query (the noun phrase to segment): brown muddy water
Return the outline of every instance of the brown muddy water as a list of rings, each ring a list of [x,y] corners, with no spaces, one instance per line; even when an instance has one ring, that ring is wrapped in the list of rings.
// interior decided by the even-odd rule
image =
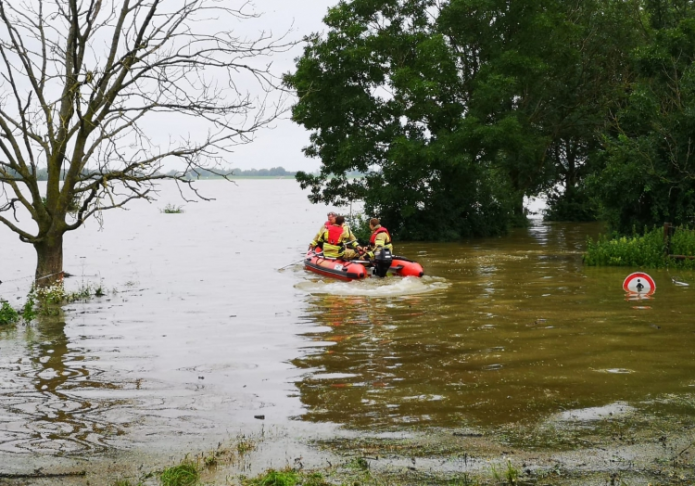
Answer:
[[[423,279],[390,279],[348,283],[326,280],[305,272],[299,263],[277,270],[297,260],[325,218],[325,208],[311,205],[293,180],[244,180],[235,185],[219,181],[202,181],[200,187],[214,202],[182,203],[174,186],[163,186],[158,203],[135,203],[129,211],[107,212],[102,230],[95,220],[65,238],[65,270],[75,275],[65,282],[69,290],[102,284],[107,296],[65,306],[63,315],[0,331],[0,465],[29,453],[33,458],[121,450],[146,453],[156,450],[179,451],[241,432],[273,427],[295,434],[325,435],[341,425],[369,431],[396,428],[490,426],[537,421],[553,416],[641,404],[672,394],[695,392],[695,277],[689,272],[650,271],[658,287],[652,299],[632,302],[622,293],[622,281],[633,269],[599,269],[582,267],[581,256],[587,236],[600,233],[599,225],[544,224],[539,221],[506,237],[447,244],[396,244],[396,253],[421,261],[427,274]],[[34,263],[33,250],[0,227],[0,297],[20,306],[29,290]],[[184,206],[181,215],[160,212],[166,203]],[[674,285],[672,277],[692,285]]]

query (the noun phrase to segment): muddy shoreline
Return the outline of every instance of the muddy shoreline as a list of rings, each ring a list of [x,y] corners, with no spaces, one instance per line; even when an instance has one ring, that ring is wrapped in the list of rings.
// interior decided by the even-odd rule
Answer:
[[[272,469],[297,471],[300,476],[318,472],[326,484],[439,484],[658,485],[689,485],[695,483],[695,398],[691,395],[662,397],[636,407],[620,402],[596,408],[563,412],[536,424],[510,424],[498,427],[424,428],[417,427],[364,431],[341,428],[310,435],[284,426],[255,425],[225,440],[181,448],[184,442],[155,450],[112,451],[88,456],[39,456],[30,454],[0,454],[0,484],[11,486],[20,485],[111,486],[127,480],[131,484],[160,484],[159,472],[184,460],[194,461],[200,472],[202,484],[241,484]]]

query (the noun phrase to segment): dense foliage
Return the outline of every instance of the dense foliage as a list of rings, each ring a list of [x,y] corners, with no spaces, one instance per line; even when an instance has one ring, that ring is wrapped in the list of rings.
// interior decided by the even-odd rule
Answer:
[[[523,196],[546,194],[550,205],[547,218],[561,220],[607,219],[619,231],[670,221],[681,223],[695,210],[692,161],[693,105],[695,31],[693,2],[680,0],[443,0],[343,0],[329,10],[324,20],[328,32],[310,36],[294,72],[285,77],[286,84],[297,91],[299,100],[293,108],[293,120],[312,132],[305,154],[322,160],[320,174],[297,173],[297,179],[313,201],[340,204],[362,199],[367,214],[379,216],[399,238],[442,239],[501,233],[523,218]],[[367,173],[364,178],[347,178],[349,170]]]
[[[589,239],[584,257],[584,263],[591,266],[626,266],[648,268],[668,267],[695,268],[695,260],[687,259],[681,261],[666,255],[663,228],[656,227],[650,230],[644,229],[643,234],[638,234],[635,230],[632,236],[621,236],[617,234],[610,238],[604,235],[596,241]],[[678,227],[670,239],[669,251],[670,255],[695,255],[695,231],[684,227]]]
[[[654,32],[650,42],[632,52],[637,76],[632,85],[628,103],[616,114],[614,135],[606,138],[605,147],[606,166],[591,182],[602,203],[603,215],[616,230],[626,232],[634,225],[659,225],[666,221],[678,224],[689,223],[695,213],[695,64],[695,9],[690,2],[656,2],[651,2]]]

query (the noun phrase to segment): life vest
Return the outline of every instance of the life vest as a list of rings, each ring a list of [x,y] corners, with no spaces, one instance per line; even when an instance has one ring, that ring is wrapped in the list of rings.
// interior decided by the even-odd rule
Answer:
[[[344,229],[342,226],[335,225],[331,225],[327,226],[328,237],[327,242],[332,245],[336,245],[337,246],[340,242]]]
[[[381,227],[376,230],[373,233],[370,238],[370,245],[373,246],[375,245],[377,235],[381,233],[386,233],[388,238],[387,244],[391,244],[391,238],[389,233],[387,229],[383,227]]]

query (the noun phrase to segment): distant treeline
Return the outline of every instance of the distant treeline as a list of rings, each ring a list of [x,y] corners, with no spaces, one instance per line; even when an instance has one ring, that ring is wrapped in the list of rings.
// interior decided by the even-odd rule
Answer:
[[[37,170],[36,178],[40,181],[46,181],[48,177],[47,168],[41,168]],[[16,180],[21,180],[20,174],[10,169],[6,169],[9,176],[18,179]],[[64,170],[61,174],[60,180],[63,180],[64,174]]]
[[[232,177],[295,177],[296,171],[288,171],[282,167],[275,167],[268,169],[255,169],[243,170],[236,168],[229,171],[222,170],[217,171],[202,169],[188,170],[184,176],[190,179],[213,178],[220,178],[223,176]],[[48,177],[47,168],[41,168],[37,170],[37,180],[42,181],[46,181]],[[350,177],[357,177],[365,175],[356,171],[346,174]],[[180,174],[180,172],[172,170],[165,174],[173,176]],[[10,175],[19,178],[19,174],[9,170]],[[61,173],[61,179],[62,181],[65,173]]]
[[[190,178],[212,178],[224,176],[231,177],[292,177],[297,173],[288,171],[282,167],[274,167],[269,169],[254,169],[244,170],[237,168],[235,168],[230,171],[214,171],[202,169],[196,169],[187,171],[186,176]]]
[[[186,176],[192,179],[199,178],[213,178],[225,176],[234,178],[235,177],[295,177],[296,171],[288,171],[282,167],[275,167],[268,169],[254,169],[244,170],[237,168],[227,171],[213,171],[201,169],[192,170],[187,172]],[[349,177],[359,177],[365,174],[358,171],[352,171],[345,174]],[[170,174],[173,174],[173,170]]]

